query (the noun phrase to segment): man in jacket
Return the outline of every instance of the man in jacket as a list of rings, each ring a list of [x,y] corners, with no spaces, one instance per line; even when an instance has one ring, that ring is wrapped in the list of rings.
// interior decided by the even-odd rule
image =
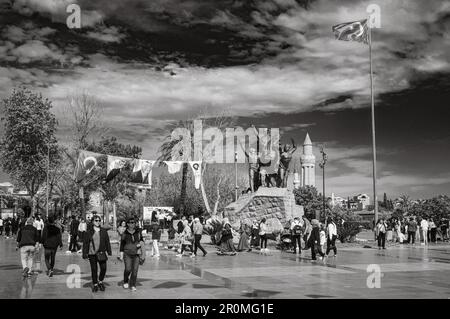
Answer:
[[[33,218],[28,218],[26,221],[25,226],[19,230],[17,238],[18,247],[20,250],[22,266],[23,266],[23,277],[31,277],[32,273],[34,253],[39,246],[39,234],[37,230],[33,225],[34,221]]]
[[[201,245],[201,240],[203,232],[203,226],[200,222],[199,218],[195,218],[194,221],[193,225],[194,239],[194,256],[198,255],[197,254],[197,250],[198,248],[203,252],[203,256],[206,256],[207,252],[206,251]]]
[[[417,222],[413,219],[415,218],[411,217],[409,222],[408,223],[408,243],[410,243],[414,244],[415,242],[415,237],[417,229]]]
[[[55,258],[57,249],[59,246],[62,250],[63,245],[62,242],[61,230],[55,225],[54,221],[54,217],[50,216],[48,219],[48,224],[44,227],[41,241],[45,250],[44,257],[45,255],[45,261],[47,269],[47,275],[51,278],[53,275],[53,270],[55,263]]]
[[[295,217],[293,221],[290,226],[291,236],[293,244],[293,253],[296,254],[297,252],[297,243],[298,245],[299,253],[301,253],[301,236],[303,232],[303,226],[301,222],[300,221],[299,217]]]

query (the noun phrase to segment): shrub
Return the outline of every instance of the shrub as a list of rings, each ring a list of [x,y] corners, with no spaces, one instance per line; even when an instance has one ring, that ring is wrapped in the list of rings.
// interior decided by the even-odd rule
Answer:
[[[348,241],[354,237],[360,232],[363,227],[361,224],[363,223],[359,221],[347,221],[349,222],[344,222],[343,226],[342,223],[337,224],[337,228],[338,238],[342,243]]]
[[[206,225],[203,229],[203,233],[210,236],[211,240],[211,242],[214,246],[220,239],[220,234],[223,227],[222,221],[218,219],[214,218],[211,218],[206,221]]]

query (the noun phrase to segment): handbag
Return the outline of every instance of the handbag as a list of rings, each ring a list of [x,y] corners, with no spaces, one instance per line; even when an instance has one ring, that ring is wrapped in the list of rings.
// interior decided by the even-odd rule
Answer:
[[[98,262],[99,261],[107,261],[108,259],[106,253],[106,252],[102,251],[104,252],[97,252],[96,254]],[[94,241],[91,238],[92,242],[92,243],[94,251],[96,250]]]

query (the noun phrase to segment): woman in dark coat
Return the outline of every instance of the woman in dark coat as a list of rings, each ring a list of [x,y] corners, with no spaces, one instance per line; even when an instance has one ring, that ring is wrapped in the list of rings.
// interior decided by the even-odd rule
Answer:
[[[222,230],[222,234],[220,242],[220,250],[219,254],[224,255],[235,255],[236,251],[233,242],[232,228],[227,218],[225,218],[223,222],[224,222],[224,225]]]
[[[61,229],[56,226],[54,222],[54,216],[49,216],[48,221],[43,230],[41,241],[45,250],[44,253],[47,270],[47,275],[52,278],[53,274],[53,270],[55,263],[55,258],[57,249],[59,246],[62,250],[63,245],[62,240]]]
[[[93,284],[92,289],[93,293],[99,290],[104,291],[105,287],[103,283],[107,269],[107,259],[106,252],[110,257],[112,254],[109,237],[106,229],[100,227],[101,217],[95,214],[92,218],[92,227],[89,226],[84,237],[83,246],[83,259],[88,259],[90,263],[92,280]],[[100,274],[98,274],[98,268],[100,268]]]
[[[240,236],[239,244],[238,245],[238,249],[236,249],[240,252],[243,251],[251,251],[251,250],[248,244],[249,237],[251,233],[251,230],[249,226],[245,224],[241,223]]]

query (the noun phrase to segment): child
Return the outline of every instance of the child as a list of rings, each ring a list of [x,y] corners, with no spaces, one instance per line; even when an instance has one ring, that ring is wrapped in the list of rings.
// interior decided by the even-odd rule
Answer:
[[[153,223],[152,228],[152,239],[153,243],[152,248],[152,253],[151,255],[156,257],[158,258],[160,257],[159,250],[158,242],[160,241],[161,235],[161,228],[159,224],[157,223]]]
[[[324,251],[324,247],[326,240],[325,226],[326,225],[322,224],[320,226],[320,244],[322,253]]]

